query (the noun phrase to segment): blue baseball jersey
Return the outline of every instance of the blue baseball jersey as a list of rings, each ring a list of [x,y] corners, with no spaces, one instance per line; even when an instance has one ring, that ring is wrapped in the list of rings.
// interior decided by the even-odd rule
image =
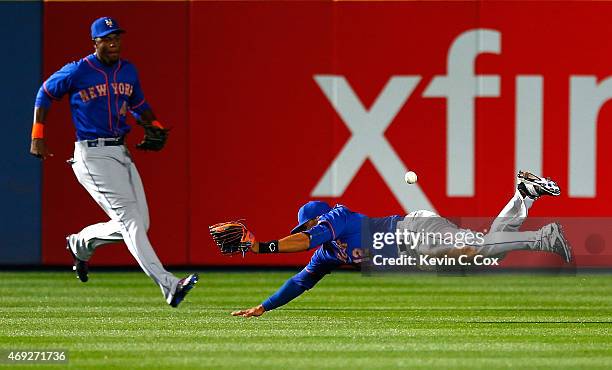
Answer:
[[[395,232],[397,222],[403,218],[397,215],[380,218],[370,218],[362,214],[354,212],[342,205],[337,205],[328,212],[320,217],[317,225],[305,232],[310,238],[310,249],[322,245],[315,252],[306,268],[308,272],[319,275],[327,274],[333,269],[346,264],[351,265],[360,264],[363,260],[367,249],[371,244],[373,232]]]
[[[380,232],[385,233],[389,232],[395,233],[398,221],[404,217],[397,215],[380,218],[370,218],[362,214],[353,212],[343,205],[337,205],[328,212],[320,216],[317,225],[305,232],[310,238],[310,248],[321,247],[316,250],[307,266],[301,271],[291,278],[276,292],[262,303],[263,308],[267,311],[277,308],[291,301],[307,290],[312,289],[323,277],[334,269],[342,265],[358,265],[367,257],[365,253],[372,244],[374,234]]]
[[[150,108],[143,94],[135,66],[129,62],[121,59],[113,65],[106,65],[97,59],[95,55],[91,54],[81,60],[69,63],[51,76],[43,83],[38,92],[34,106],[48,108],[53,101],[60,100],[65,94],[69,96],[73,122],[76,130],[77,140],[120,137],[127,134],[130,130],[130,126],[126,124],[128,110],[138,119],[141,113]]]

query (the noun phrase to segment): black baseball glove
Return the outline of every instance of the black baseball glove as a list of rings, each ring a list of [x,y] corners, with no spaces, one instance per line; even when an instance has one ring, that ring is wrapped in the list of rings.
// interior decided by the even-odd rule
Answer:
[[[169,129],[158,127],[148,122],[138,122],[144,129],[145,133],[144,137],[142,141],[136,145],[136,149],[143,150],[159,151],[164,148],[168,138]]]
[[[214,241],[219,248],[222,254],[229,255],[240,253],[244,256],[245,253],[250,250],[255,241],[255,237],[253,233],[248,230],[244,224],[238,221],[227,222],[219,223],[209,227],[210,233]]]

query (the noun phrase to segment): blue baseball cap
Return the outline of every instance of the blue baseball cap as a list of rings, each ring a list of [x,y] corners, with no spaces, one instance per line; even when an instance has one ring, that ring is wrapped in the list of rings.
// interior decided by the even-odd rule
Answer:
[[[309,201],[300,208],[298,212],[298,225],[292,229],[291,234],[294,234],[302,231],[305,223],[312,219],[322,215],[330,211],[331,207],[325,202],[321,201]]]
[[[91,28],[91,34],[92,40],[99,37],[103,37],[115,32],[122,33],[127,32],[120,27],[117,21],[112,18],[108,17],[102,17],[97,19],[92,23]]]

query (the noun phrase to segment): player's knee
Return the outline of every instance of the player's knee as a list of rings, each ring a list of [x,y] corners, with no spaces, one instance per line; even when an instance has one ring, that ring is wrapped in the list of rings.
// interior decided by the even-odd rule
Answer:
[[[456,248],[451,248],[451,249],[448,254],[448,257],[457,258],[464,256],[469,260],[473,259],[476,256],[477,252],[476,248],[472,246],[462,246],[464,247]]]
[[[469,259],[473,258],[477,253],[477,249],[473,246],[466,245],[461,247],[454,245],[437,245],[435,246],[429,246],[426,248],[417,248],[417,252],[420,254],[425,255],[436,258],[441,257],[445,257],[457,258],[460,256],[465,256]]]
[[[140,228],[144,230],[148,230],[149,223],[147,219],[143,218],[140,212],[136,209],[128,206],[123,206],[125,207],[121,207],[114,209],[119,219],[119,221],[125,225],[128,224],[134,224]]]

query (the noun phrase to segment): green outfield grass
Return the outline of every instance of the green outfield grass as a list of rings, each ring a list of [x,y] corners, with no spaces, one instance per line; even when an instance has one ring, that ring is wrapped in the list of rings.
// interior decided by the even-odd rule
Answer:
[[[39,368],[159,369],[178,368],[276,368],[289,369],[338,368],[454,368],[477,369],[507,368],[560,369],[612,369],[612,275],[545,276],[539,275],[485,275],[462,277],[440,277],[433,275],[402,275],[379,277],[363,277],[357,273],[335,273],[327,277],[314,289],[287,306],[255,319],[230,317],[230,311],[258,304],[291,276],[292,272],[203,272],[198,286],[177,310],[164,303],[158,288],[142,273],[98,272],[94,271],[88,284],[79,283],[71,273],[0,273],[0,349],[65,349],[69,351],[69,365],[40,365]]]

